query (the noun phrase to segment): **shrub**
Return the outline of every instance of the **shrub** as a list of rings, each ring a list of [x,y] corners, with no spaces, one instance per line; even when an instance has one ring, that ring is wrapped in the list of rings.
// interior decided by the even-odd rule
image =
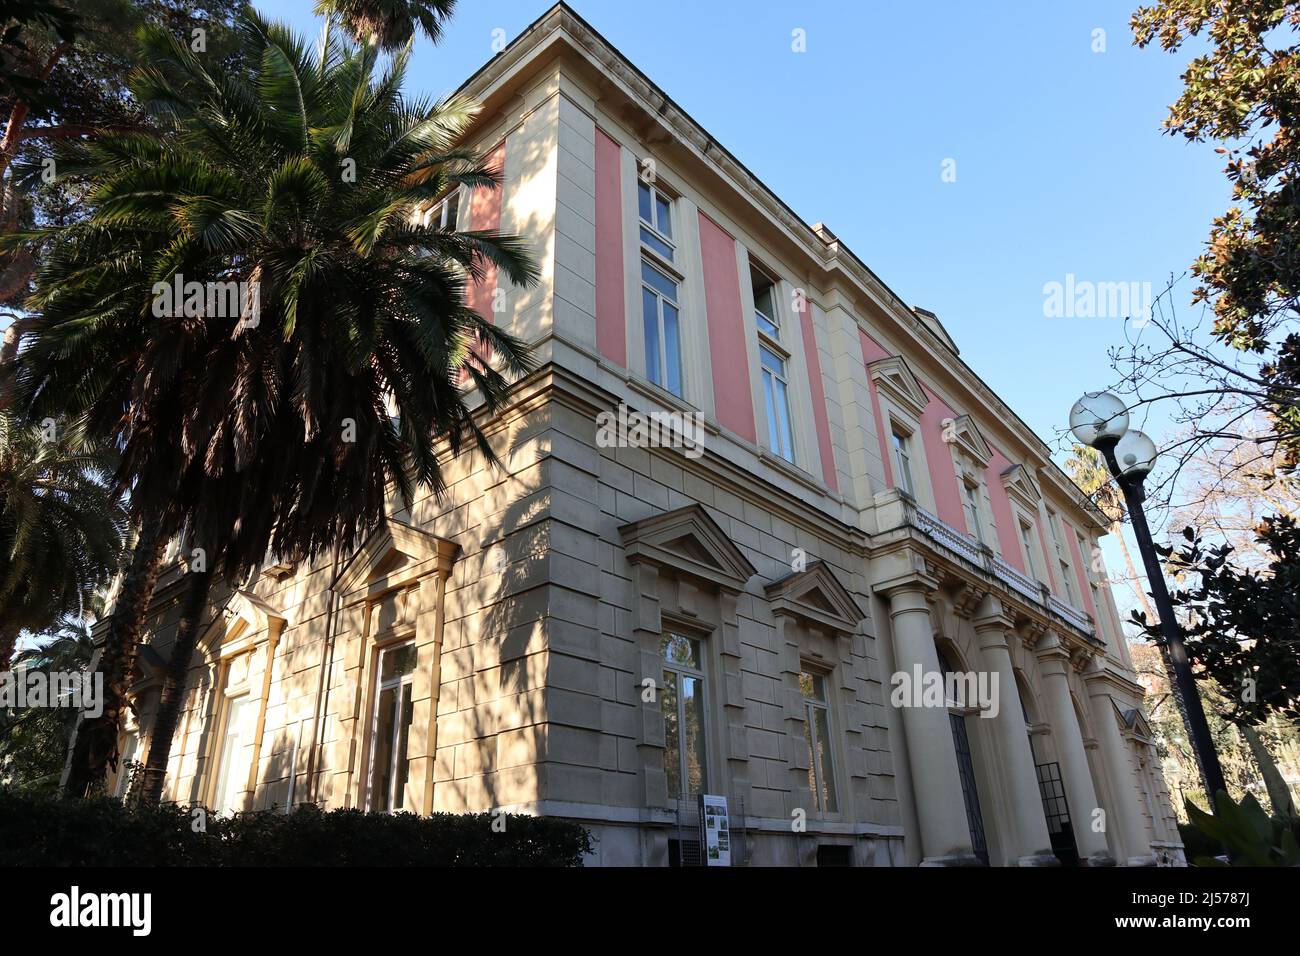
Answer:
[[[580,866],[592,843],[588,831],[574,822],[516,814],[437,814],[424,818],[411,813],[371,814],[352,809],[323,810],[307,804],[287,814],[281,810],[256,811],[222,819],[200,809],[167,804],[157,808],[129,808],[109,798],[74,800],[0,788],[0,866],[530,866]]]

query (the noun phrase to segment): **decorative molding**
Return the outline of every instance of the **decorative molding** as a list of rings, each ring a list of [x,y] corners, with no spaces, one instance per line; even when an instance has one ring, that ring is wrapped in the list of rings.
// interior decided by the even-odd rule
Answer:
[[[647,563],[691,576],[727,591],[742,592],[746,583],[758,571],[699,503],[622,525],[619,530],[628,564]]]
[[[774,615],[797,617],[823,626],[845,635],[853,634],[866,615],[824,561],[817,560],[801,571],[791,573],[768,584],[764,588]]]
[[[336,593],[347,594],[362,588],[385,563],[400,563],[408,566],[431,561],[437,561],[437,570],[444,574],[449,573],[460,553],[460,546],[454,542],[437,536],[390,517],[372,533],[336,575],[332,588]]]
[[[881,390],[894,402],[918,419],[922,416],[924,408],[929,403],[929,398],[905,359],[900,354],[874,361],[867,366],[868,372]]]
[[[951,426],[958,448],[982,467],[987,466],[992,457],[992,451],[970,414],[963,414],[944,423]]]
[[[1014,464],[1001,473],[1001,480],[1009,495],[1016,500],[1032,514],[1037,515],[1039,503],[1043,497],[1041,489],[1030,470],[1022,464]]]

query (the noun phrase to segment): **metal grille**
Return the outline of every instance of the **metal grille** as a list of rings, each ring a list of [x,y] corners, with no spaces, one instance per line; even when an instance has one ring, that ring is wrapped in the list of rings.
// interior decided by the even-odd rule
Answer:
[[[970,835],[974,854],[984,863],[988,864],[988,853],[974,770],[964,716],[957,714],[949,714]]]
[[[669,839],[669,867],[690,866],[703,866],[703,860],[700,841],[696,840],[683,839],[685,840]]]
[[[1075,865],[1078,861],[1077,847],[1075,841],[1069,811],[1058,762],[1036,764],[1037,779],[1052,847],[1059,860],[1066,865]]]

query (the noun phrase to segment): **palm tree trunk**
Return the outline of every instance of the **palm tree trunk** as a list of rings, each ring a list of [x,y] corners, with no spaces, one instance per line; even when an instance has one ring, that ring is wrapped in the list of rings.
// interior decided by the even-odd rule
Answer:
[[[1138,574],[1123,534],[1123,522],[1117,522],[1112,526],[1111,531],[1117,539],[1125,561],[1130,578],[1134,583],[1137,594],[1149,622],[1154,622],[1158,619],[1147,595],[1141,585],[1141,579]]]
[[[1249,747],[1262,775],[1272,805],[1273,815],[1283,817],[1295,817],[1296,810],[1290,791],[1271,755],[1254,727],[1242,724],[1239,728]]]
[[[174,735],[183,703],[189,668],[207,607],[212,578],[211,570],[188,572],[179,625],[164,679],[158,708],[150,735],[149,753],[145,763],[140,801],[143,806],[157,806],[161,801],[162,791]]]
[[[139,534],[120,588],[96,671],[104,674],[104,706],[100,717],[83,719],[77,730],[64,786],[65,795],[76,797],[85,796],[93,786],[103,780],[108,766],[116,768],[118,757],[118,735],[124,709],[131,706],[128,694],[133,677],[140,639],[144,629],[166,542],[158,521],[141,523]]]

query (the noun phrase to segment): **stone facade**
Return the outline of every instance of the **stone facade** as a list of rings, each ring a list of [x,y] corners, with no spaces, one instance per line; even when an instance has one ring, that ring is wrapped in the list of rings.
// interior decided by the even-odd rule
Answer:
[[[1092,555],[1105,524],[1050,461],[1048,450],[967,367],[935,316],[903,305],[826,227],[806,225],[563,4],[552,9],[465,85],[485,105],[471,140],[502,163],[503,189],[460,202],[461,226],[495,223],[530,240],[542,270],[536,289],[503,291],[492,320],[534,343],[540,368],[486,427],[502,460],[499,469],[467,456],[446,460],[447,492],[399,506],[358,552],[304,567],[272,566],[216,603],[195,660],[165,790],[168,799],[237,810],[306,803],[426,812],[502,809],[577,818],[594,831],[600,865],[666,865],[696,852],[694,788],[729,797],[736,863],[790,865],[1024,864],[1177,862],[1182,856],[1113,601]],[[702,441],[697,449],[602,441],[601,416],[619,409],[696,416]],[[644,323],[643,262],[662,269],[676,295],[678,365],[651,373]],[[161,580],[137,696],[146,748],[159,671],[176,628],[179,566]],[[945,671],[997,678],[995,698],[896,707],[893,675]],[[671,213],[669,261],[642,249],[640,187],[648,168]],[[781,327],[770,342],[755,329],[759,266],[773,278],[771,306]],[[781,357],[786,411],[767,400],[761,349]],[[665,660],[666,634],[694,656]]]

